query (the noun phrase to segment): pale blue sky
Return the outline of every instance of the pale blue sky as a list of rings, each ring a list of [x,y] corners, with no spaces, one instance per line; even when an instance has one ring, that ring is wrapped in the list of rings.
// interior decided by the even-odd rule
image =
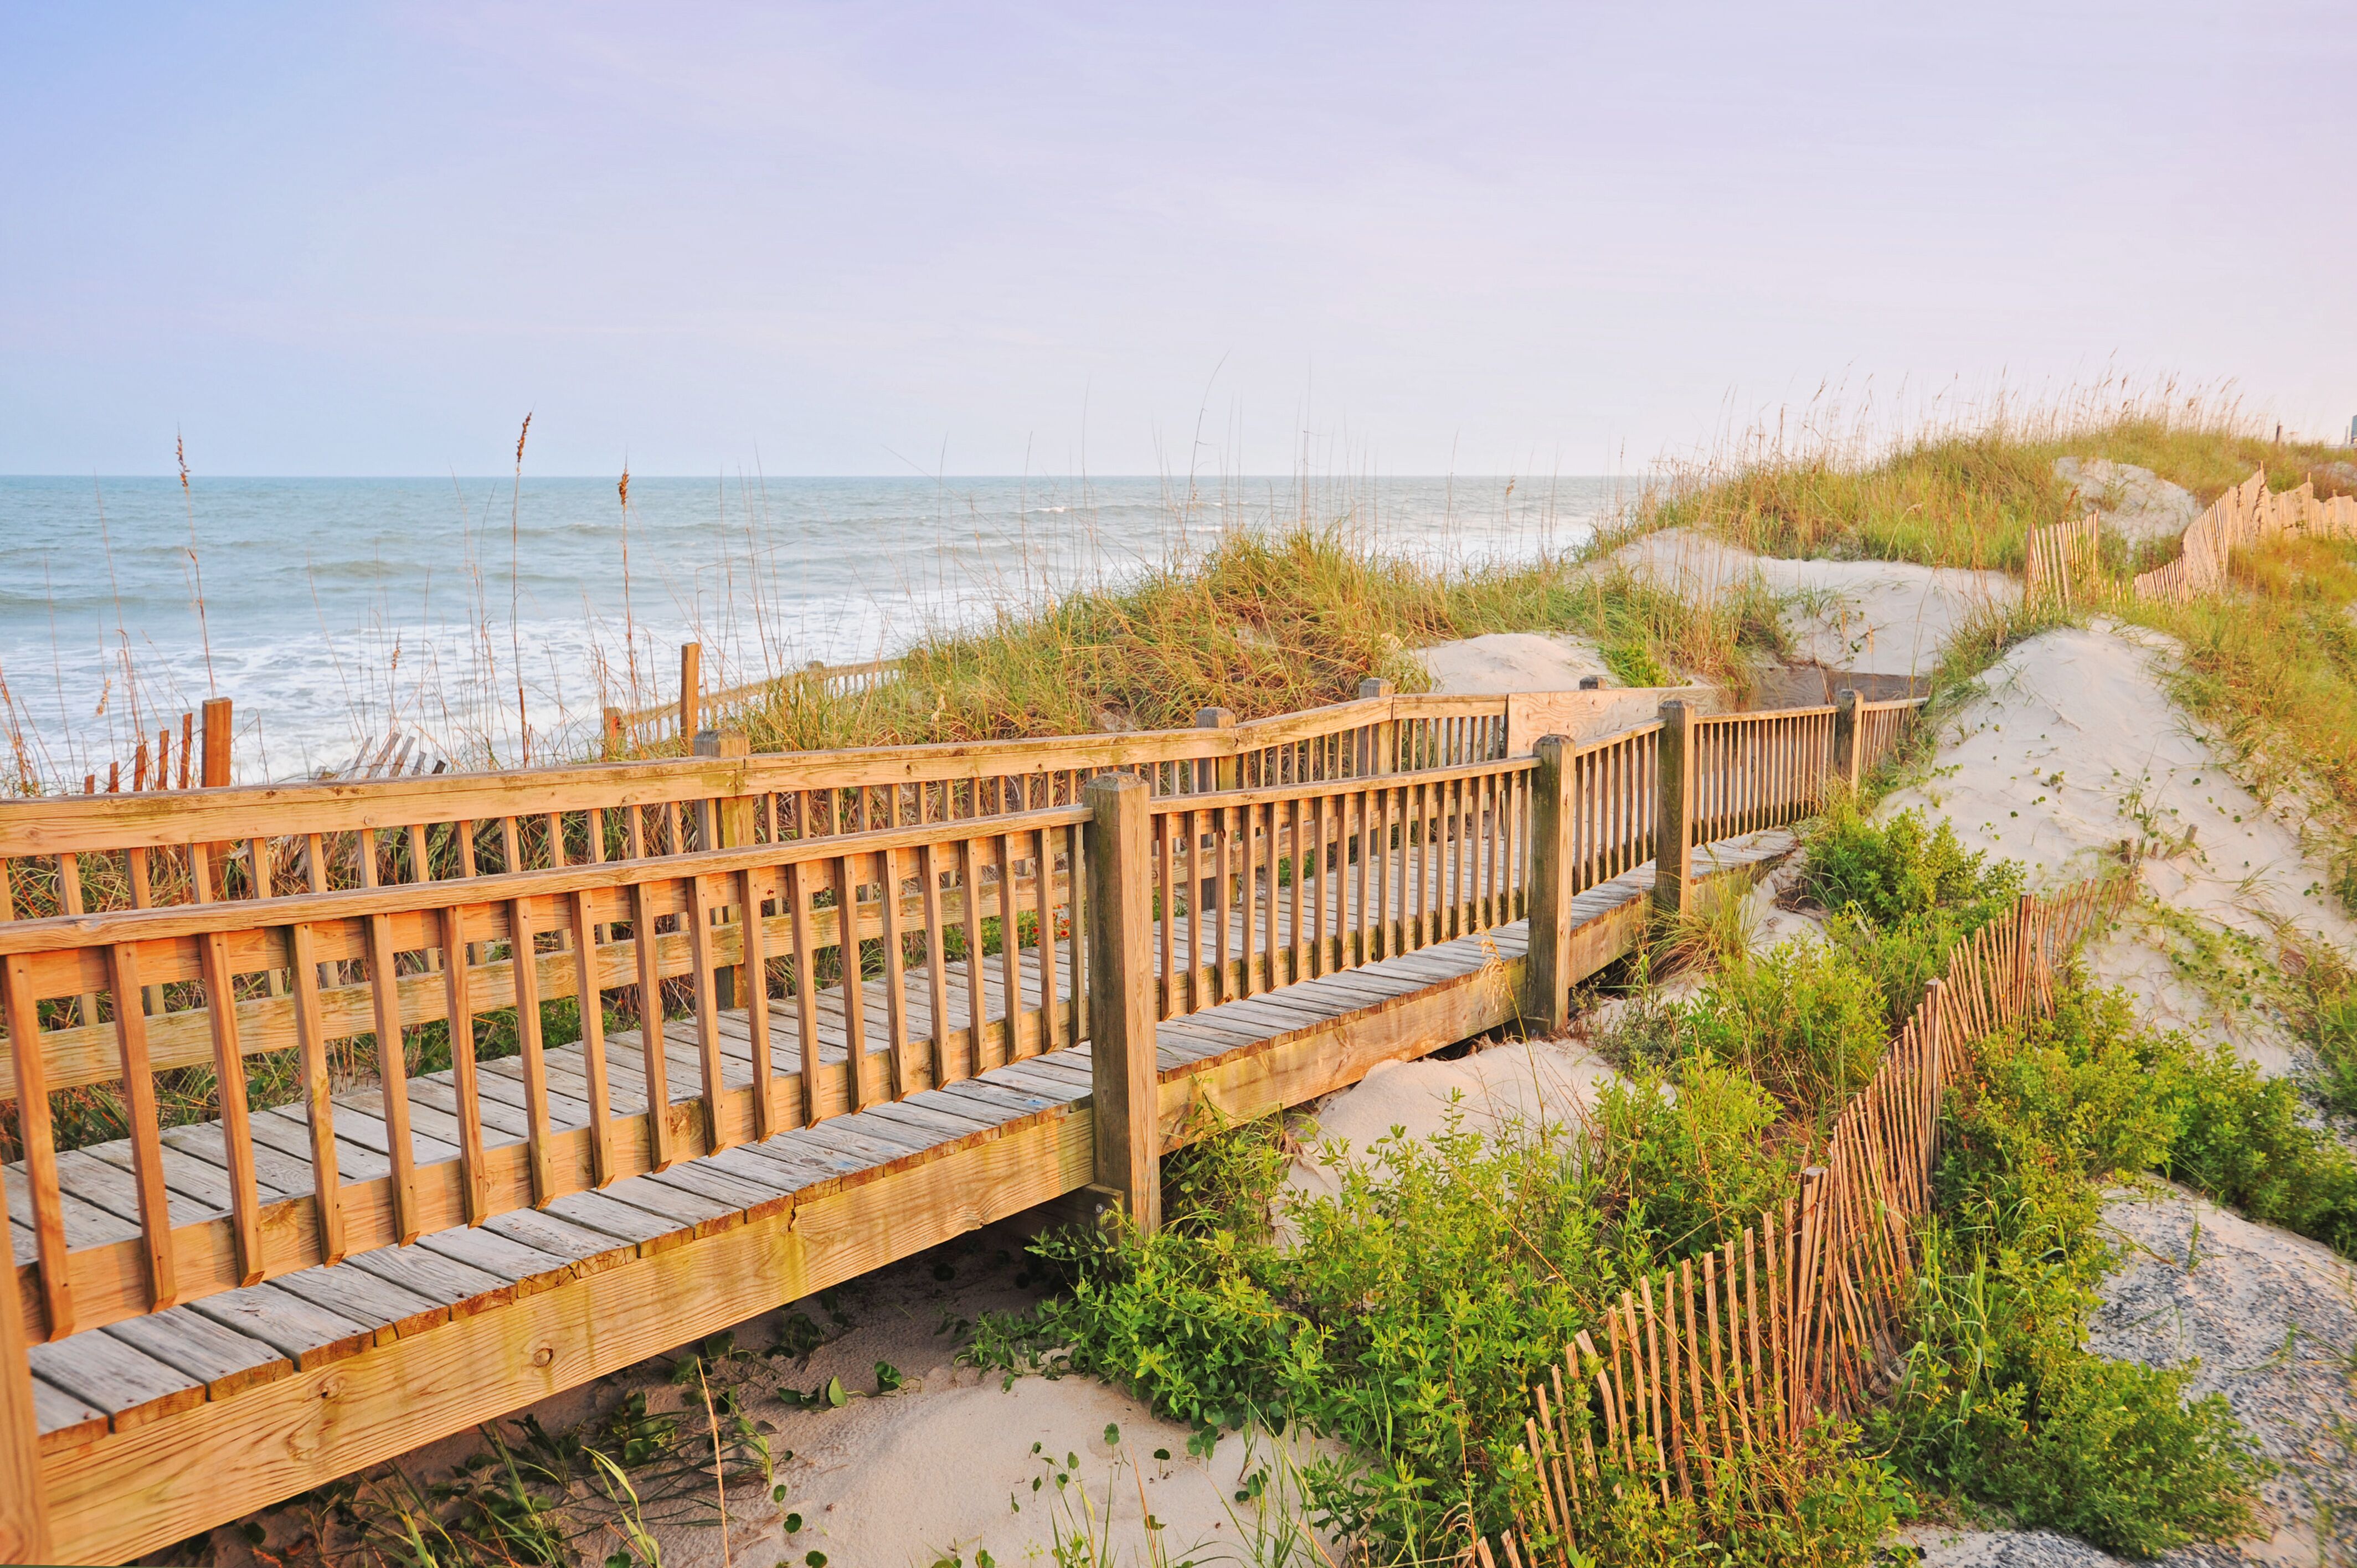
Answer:
[[[797,473],[1233,471],[1328,470],[1592,473],[1683,448],[1834,380],[1857,389],[2038,388],[2115,369],[2237,381],[2248,401],[2319,434],[2357,413],[2357,26],[2339,5],[1375,6],[27,5],[0,11],[0,472],[161,472],[178,427],[210,474],[478,474],[503,469],[527,408],[536,473]]]

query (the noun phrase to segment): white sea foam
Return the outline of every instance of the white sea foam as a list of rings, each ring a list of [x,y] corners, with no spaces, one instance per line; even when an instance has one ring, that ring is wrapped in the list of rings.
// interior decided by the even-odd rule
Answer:
[[[1197,488],[1158,479],[632,479],[628,534],[613,482],[594,479],[283,479],[175,480],[0,478],[0,673],[11,718],[45,780],[73,786],[216,692],[237,703],[241,779],[287,778],[341,764],[393,723],[418,730],[443,755],[519,757],[519,701],[539,757],[570,749],[604,703],[651,703],[675,692],[678,642],[703,640],[706,684],[731,683],[802,666],[888,657],[929,628],[971,626],[1006,607],[1124,578],[1244,527],[1304,521],[1343,527],[1368,547],[1454,564],[1576,544],[1620,491],[1613,481],[1392,478],[1315,483],[1253,478]]]

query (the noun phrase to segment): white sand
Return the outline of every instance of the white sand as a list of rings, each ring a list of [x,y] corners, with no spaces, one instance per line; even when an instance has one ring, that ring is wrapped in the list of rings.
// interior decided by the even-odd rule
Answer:
[[[2132,543],[2177,538],[2202,510],[2200,501],[2189,491],[2143,467],[2104,459],[2064,456],[2054,463],[2055,476],[2074,488],[2082,503],[2099,513],[2102,528]]]
[[[1943,737],[1933,779],[1885,799],[1886,813],[1922,805],[1946,815],[1965,846],[2026,863],[2037,886],[2053,886],[2094,874],[2129,843],[2144,847],[2139,877],[2161,907],[2215,930],[2241,935],[2271,958],[2279,927],[2357,951],[2357,927],[2327,889],[2324,867],[2306,852],[2301,832],[2233,780],[2214,747],[2169,698],[2159,679],[2173,650],[2164,637],[2109,622],[2090,628],[2059,630],[2020,643],[1982,678],[1984,695],[1957,716]],[[2097,980],[2127,988],[2148,1024],[2224,1036],[2271,1073],[2289,1070],[2290,1039],[2264,1010],[2217,1006],[2187,975],[2148,922],[2098,943],[2088,955]]]
[[[1647,575],[1689,596],[1709,596],[1756,579],[1772,591],[1798,597],[1783,622],[1801,660],[1868,674],[1927,675],[1955,630],[1989,608],[2018,598],[2019,583],[2007,573],[1930,567],[1887,562],[1778,559],[1760,556],[1738,546],[1687,530],[1666,530],[1634,540],[1610,558],[1611,563]]]
[[[1139,1498],[1161,1526],[1157,1545],[1172,1562],[1250,1561],[1254,1539],[1285,1528],[1268,1504],[1234,1499],[1249,1473],[1271,1464],[1282,1446],[1264,1433],[1223,1436],[1208,1459],[1189,1456],[1187,1427],[1156,1418],[1141,1402],[1091,1377],[1005,1379],[956,1364],[957,1322],[1028,1305],[1043,1293],[1011,1228],[996,1228],[919,1255],[818,1297],[738,1325],[734,1338],[746,1348],[766,1348],[791,1315],[803,1314],[838,1336],[802,1361],[759,1356],[716,1366],[713,1384],[737,1388],[748,1414],[767,1425],[786,1498],[780,1503],[754,1482],[730,1482],[727,1560],[763,1568],[817,1551],[845,1568],[931,1564],[955,1552],[972,1568],[978,1546],[1007,1566],[1046,1560],[1057,1533],[1110,1526],[1119,1562],[1147,1560]],[[650,1410],[699,1427],[706,1419],[699,1393],[669,1381],[666,1356],[522,1411],[559,1432],[609,1412],[636,1391]],[[654,1534],[673,1568],[716,1568],[725,1558],[707,1480],[694,1507],[649,1510]],[[436,1478],[480,1444],[470,1432],[404,1455],[398,1465],[418,1479]],[[303,1509],[291,1505],[263,1513],[271,1549],[281,1553],[307,1529]],[[838,1377],[849,1396],[844,1407],[788,1408],[780,1389],[814,1391]],[[236,1529],[214,1531],[215,1561],[227,1566],[259,1563]],[[580,1486],[576,1523],[609,1519],[612,1512]],[[610,1529],[583,1544],[588,1561],[599,1561],[623,1544]],[[906,1379],[899,1391],[877,1394],[877,1362],[889,1363]],[[1284,1448],[1297,1466],[1314,1450],[1297,1439]],[[802,1527],[789,1537],[783,1526],[798,1513]]]
[[[1455,1059],[1426,1059],[1379,1065],[1361,1082],[1304,1109],[1316,1126],[1315,1144],[1296,1164],[1286,1181],[1290,1190],[1308,1197],[1330,1197],[1340,1188],[1336,1175],[1318,1157],[1327,1150],[1364,1162],[1376,1143],[1395,1133],[1424,1140],[1446,1130],[1454,1119],[1464,1131],[1493,1135],[1514,1125],[1575,1125],[1590,1112],[1599,1087],[1613,1077],[1610,1067],[1593,1052],[1565,1040],[1501,1044]]]
[[[1433,646],[1410,654],[1429,672],[1436,694],[1486,695],[1577,689],[1582,678],[1598,677],[1606,686],[1616,685],[1594,642],[1572,637],[1533,633],[1493,633]]]

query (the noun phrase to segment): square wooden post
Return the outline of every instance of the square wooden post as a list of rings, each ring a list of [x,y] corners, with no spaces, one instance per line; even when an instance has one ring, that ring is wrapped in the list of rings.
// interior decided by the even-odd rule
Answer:
[[[1551,1035],[1568,1026],[1569,960],[1573,888],[1572,829],[1575,822],[1573,741],[1558,735],[1540,738],[1534,748],[1538,760],[1532,782],[1528,949],[1523,1012],[1526,1026]]]
[[[1358,772],[1362,775],[1388,773],[1396,770],[1397,721],[1388,718],[1372,726],[1372,755],[1362,758]],[[1386,680],[1369,678],[1361,682],[1358,695],[1363,701],[1391,698],[1396,694],[1395,683]]]
[[[601,739],[601,759],[608,761],[620,759],[626,748],[626,727],[623,710],[618,706],[607,705],[602,709]]]
[[[1684,912],[1690,901],[1692,805],[1692,712],[1684,701],[1673,699],[1661,703],[1653,896],[1655,906],[1667,914]]]
[[[231,779],[232,705],[230,699],[216,698],[206,701],[202,706],[202,738],[201,785],[207,789],[227,786]]]
[[[679,701],[679,736],[683,742],[690,739],[699,733],[700,683],[700,643],[689,642],[682,644],[680,651],[681,673]]]
[[[37,1419],[28,1359],[28,1345],[19,1294],[12,1277],[0,1295],[0,1562],[27,1563],[52,1562],[45,1492],[40,1474]],[[0,1174],[0,1203],[5,1203],[5,1174]]]
[[[1832,745],[1832,765],[1834,776],[1853,790],[1858,786],[1862,773],[1858,718],[1859,694],[1853,689],[1844,688],[1835,693],[1835,710]]]
[[[1155,1006],[1148,785],[1135,774],[1108,772],[1083,786],[1082,800],[1092,812],[1084,834],[1095,1184],[1116,1195],[1140,1231],[1152,1232],[1160,1223],[1158,1102]]]
[[[1211,759],[1210,772],[1211,788],[1222,790],[1238,789],[1239,769],[1238,759],[1232,749],[1225,754]],[[1232,732],[1237,723],[1236,714],[1223,706],[1200,709],[1196,717],[1196,727]],[[1199,772],[1199,788],[1202,777]]]
[[[745,847],[754,842],[754,801],[748,795],[700,801],[695,807],[700,845],[705,849]],[[749,738],[739,731],[704,730],[695,734],[694,750],[698,758],[742,758],[749,757]],[[739,998],[754,994],[749,974],[739,983],[739,966],[730,966],[716,972],[717,1005],[725,1009],[741,1005]],[[755,918],[756,911],[739,911],[740,918]],[[849,950],[856,956],[856,943]]]

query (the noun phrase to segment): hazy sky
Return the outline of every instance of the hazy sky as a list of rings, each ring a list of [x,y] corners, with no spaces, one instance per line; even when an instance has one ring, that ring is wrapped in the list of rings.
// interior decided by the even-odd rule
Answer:
[[[2115,370],[2237,381],[2247,401],[2311,433],[2344,430],[2357,402],[2357,36],[2347,5],[1297,6],[41,5],[8,3],[0,71],[0,473],[162,472],[178,427],[202,473],[476,474],[503,470],[528,408],[535,473],[773,473],[1281,471],[1487,472],[1595,472],[1685,447],[1835,381],[1857,394],[2041,388]]]

